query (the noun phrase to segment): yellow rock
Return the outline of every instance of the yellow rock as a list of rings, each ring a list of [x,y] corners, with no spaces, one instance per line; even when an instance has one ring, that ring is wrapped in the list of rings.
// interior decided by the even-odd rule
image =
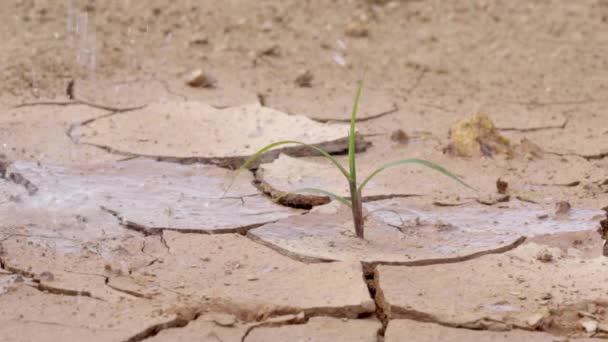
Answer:
[[[502,153],[509,156],[512,155],[512,151],[509,140],[501,135],[495,127],[493,123],[487,115],[479,113],[468,119],[464,119],[456,123],[450,130],[450,143],[446,149],[449,154],[460,156],[490,156]]]

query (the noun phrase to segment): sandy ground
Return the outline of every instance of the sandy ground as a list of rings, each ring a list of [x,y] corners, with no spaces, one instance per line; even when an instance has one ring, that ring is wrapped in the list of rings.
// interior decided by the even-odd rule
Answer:
[[[75,340],[100,341],[293,341],[308,338],[320,341],[600,340],[608,337],[608,289],[606,249],[597,228],[608,238],[608,111],[607,63],[608,5],[602,1],[419,1],[415,0],[281,1],[88,1],[4,1],[0,17],[0,335],[3,341]],[[358,81],[365,78],[358,125],[360,174],[367,174],[383,162],[406,157],[425,158],[442,164],[477,190],[469,190],[435,172],[414,165],[388,170],[365,188],[367,240],[355,239],[347,209],[323,196],[295,194],[294,189],[313,186],[348,195],[341,175],[325,160],[299,147],[286,147],[264,156],[251,172],[231,170],[264,144],[291,138],[328,149],[343,163],[349,111]]]

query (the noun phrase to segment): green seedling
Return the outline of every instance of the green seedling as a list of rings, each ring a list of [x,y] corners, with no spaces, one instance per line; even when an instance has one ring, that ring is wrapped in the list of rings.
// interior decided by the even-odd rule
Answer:
[[[348,138],[348,170],[344,167],[326,151],[320,148],[298,141],[287,140],[275,142],[268,145],[259,150],[244,162],[240,169],[246,169],[258,158],[263,154],[269,150],[282,145],[303,145],[319,153],[333,164],[342,174],[348,182],[350,194],[350,198],[346,198],[331,192],[322,189],[312,188],[305,188],[296,190],[295,192],[305,192],[322,194],[338,201],[351,208],[356,236],[360,238],[364,238],[364,221],[362,209],[362,191],[369,182],[371,180],[382,171],[389,168],[405,164],[419,164],[437,171],[447,176],[469,188],[472,188],[464,182],[458,177],[442,167],[432,162],[426,160],[414,158],[397,160],[384,164],[370,174],[358,185],[356,163],[355,157],[356,145],[355,133],[356,127],[356,118],[362,87],[362,82],[360,82],[356,93],[351,115],[350,128]]]

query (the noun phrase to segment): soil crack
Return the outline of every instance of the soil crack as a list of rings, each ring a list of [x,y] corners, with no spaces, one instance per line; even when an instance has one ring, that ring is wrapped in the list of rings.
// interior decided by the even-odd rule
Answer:
[[[374,301],[376,309],[375,314],[376,318],[382,323],[382,327],[377,332],[378,337],[378,341],[383,341],[384,336],[389,322],[389,315],[386,310],[384,298],[380,288],[377,279],[379,276],[375,266],[370,270],[366,274],[365,268],[362,264],[364,270],[363,275],[364,280],[368,288],[369,293],[371,297]]]
[[[186,234],[239,234],[245,236],[248,231],[264,225],[277,222],[279,219],[270,221],[235,227],[222,228],[210,230],[183,227],[177,228],[157,227],[153,228],[125,219],[119,212],[103,206],[99,208],[117,218],[120,225],[126,228],[140,233],[145,236],[156,235],[160,235],[161,241],[168,251],[170,251],[170,249],[162,235],[163,231],[173,231]],[[255,214],[257,215],[268,214],[268,212]]]
[[[365,117],[356,119],[356,122],[363,122],[368,121],[386,116],[387,115],[397,112],[399,109],[398,105],[395,103],[393,103],[392,107],[389,109],[382,112]],[[349,123],[351,119],[328,119],[310,118],[313,120],[322,123]]]
[[[283,316],[279,316],[275,319],[271,318],[269,320],[256,324],[250,326],[243,335],[240,342],[245,342],[247,338],[253,330],[258,328],[269,327],[277,327],[289,325],[296,325],[303,324],[307,323],[310,317],[307,317],[303,311],[295,315]]]
[[[533,132],[545,130],[558,129],[565,129],[569,122],[568,118],[560,125],[533,127],[526,128],[506,127],[503,128],[497,127],[497,130],[502,131],[506,131],[527,132]]]
[[[63,288],[51,286],[47,284],[41,282],[34,273],[14,267],[9,265],[0,257],[0,268],[5,271],[17,275],[27,278],[32,282],[28,285],[37,290],[44,293],[48,293],[58,295],[72,296],[79,297],[77,296],[88,297],[94,299],[103,301],[103,299],[97,297],[92,295],[89,291],[83,291]],[[2,254],[2,247],[0,244],[0,254]]]
[[[122,107],[124,108],[108,106],[87,101],[74,98],[69,101],[51,101],[29,102],[19,104],[12,107],[16,109],[19,108],[33,107],[36,106],[70,106],[81,105],[86,106],[97,109],[108,111],[115,113],[122,113],[137,110],[146,107],[146,105],[130,107]]]

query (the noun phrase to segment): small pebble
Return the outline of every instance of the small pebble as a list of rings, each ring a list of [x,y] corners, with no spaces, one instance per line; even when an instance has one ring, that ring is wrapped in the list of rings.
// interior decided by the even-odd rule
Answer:
[[[369,32],[369,30],[366,23],[356,20],[348,23],[345,29],[345,35],[352,37],[357,37],[359,38],[368,36]]]
[[[186,84],[192,87],[210,88],[215,86],[216,80],[208,74],[201,69],[196,69],[191,72],[186,78]]]
[[[586,332],[590,334],[594,334],[597,331],[599,323],[596,321],[588,318],[584,318],[579,321],[579,323]]]

